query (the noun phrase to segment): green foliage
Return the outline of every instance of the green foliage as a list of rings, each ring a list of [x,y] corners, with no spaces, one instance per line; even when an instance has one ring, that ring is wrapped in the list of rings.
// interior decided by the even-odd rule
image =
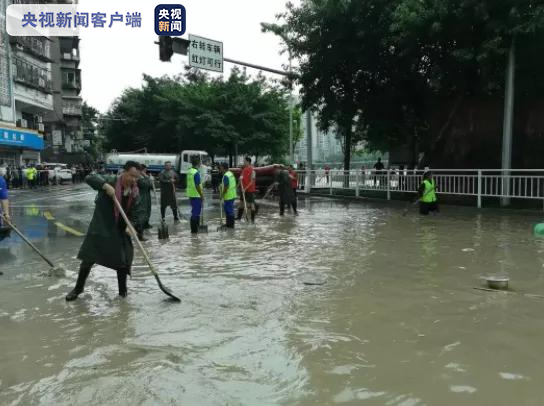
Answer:
[[[99,115],[99,111],[95,108],[89,105],[84,101],[82,104],[81,130],[85,139],[90,141],[90,146],[84,148],[86,152],[90,155],[92,159],[96,160],[101,152],[101,145],[98,138],[96,137],[96,133],[98,126]]]
[[[441,134],[429,134],[431,113],[441,106],[453,106],[452,111],[467,97],[502,97],[504,89],[504,73],[508,51],[514,39],[516,44],[518,79],[518,93],[531,97],[539,96],[544,89],[544,81],[540,73],[544,68],[544,3],[531,1],[507,0],[303,0],[299,5],[287,4],[287,11],[277,17],[281,24],[263,24],[263,29],[281,36],[291,53],[299,61],[296,81],[302,86],[302,107],[317,112],[322,130],[336,126],[345,147],[344,166],[348,167],[354,144],[365,139],[370,150],[387,150],[394,146],[417,143],[425,150],[431,150]]]
[[[145,75],[143,89],[128,89],[114,104],[112,108],[107,114],[103,130],[110,148],[127,151],[139,149],[145,147],[152,152],[172,152],[187,149],[201,149],[213,154],[234,154],[236,146],[240,154],[271,155],[284,155],[288,149],[289,115],[287,96],[284,90],[269,83],[262,76],[252,79],[244,72],[235,68],[228,79],[221,78],[213,79],[199,71],[188,69],[184,76],[173,78],[153,78]]]

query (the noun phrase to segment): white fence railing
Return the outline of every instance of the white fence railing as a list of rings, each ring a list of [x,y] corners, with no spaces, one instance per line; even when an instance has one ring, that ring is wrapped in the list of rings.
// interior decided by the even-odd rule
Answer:
[[[469,169],[465,170],[443,169],[433,169],[432,171],[437,187],[438,194],[476,197],[478,207],[482,207],[482,198],[486,197],[520,199],[539,199],[544,201],[544,169],[507,170],[493,169]],[[299,171],[299,188],[303,187],[307,191],[314,189],[326,189],[332,195],[334,190],[345,189],[355,191],[355,195],[359,197],[361,191],[381,191],[386,195],[387,199],[391,199],[391,194],[397,192],[416,193],[423,179],[423,171],[405,170],[384,170],[380,171],[370,170],[352,170],[348,171],[340,170],[314,170],[310,171]]]

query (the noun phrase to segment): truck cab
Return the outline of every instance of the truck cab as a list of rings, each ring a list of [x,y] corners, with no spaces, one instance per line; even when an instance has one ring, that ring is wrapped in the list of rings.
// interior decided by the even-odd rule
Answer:
[[[183,150],[180,155],[180,160],[178,170],[181,176],[182,187],[184,188],[186,184],[186,175],[188,171],[191,167],[191,158],[194,156],[199,156],[201,164],[199,171],[204,185],[211,184],[211,159],[207,152],[203,151],[195,150]]]

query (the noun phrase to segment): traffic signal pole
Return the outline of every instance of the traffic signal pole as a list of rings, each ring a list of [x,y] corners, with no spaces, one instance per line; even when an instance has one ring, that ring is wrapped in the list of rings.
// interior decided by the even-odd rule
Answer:
[[[154,42],[159,45],[160,61],[169,62],[173,53],[184,55],[188,55],[189,40],[181,38],[174,38],[167,36],[159,36],[159,42]],[[295,77],[291,69],[291,52],[289,58],[289,71],[283,71],[251,63],[245,62],[223,57],[223,61],[275,74],[291,78]],[[293,102],[291,93],[290,92],[289,101],[289,160],[292,165],[294,160],[293,149],[293,117]]]
[[[174,38],[166,36],[159,36],[159,42],[154,42],[160,46],[160,57],[161,61],[169,62],[173,54],[187,55],[188,53],[189,41],[182,38]],[[223,61],[235,64],[268,72],[284,76],[295,76],[291,71],[287,72],[250,63],[223,57]]]

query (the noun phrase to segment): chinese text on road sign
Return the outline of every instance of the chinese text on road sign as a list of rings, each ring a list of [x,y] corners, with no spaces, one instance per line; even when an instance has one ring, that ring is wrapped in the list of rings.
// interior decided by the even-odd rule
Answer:
[[[189,34],[189,38],[188,57],[190,66],[218,72],[223,72],[223,43],[205,38]]]

